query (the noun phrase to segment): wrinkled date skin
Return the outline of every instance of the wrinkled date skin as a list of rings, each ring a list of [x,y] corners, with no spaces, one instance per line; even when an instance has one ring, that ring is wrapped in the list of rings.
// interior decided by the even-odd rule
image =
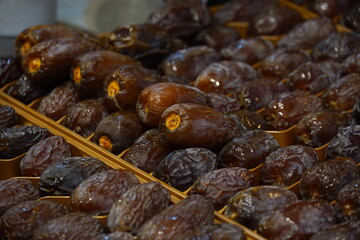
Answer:
[[[169,107],[175,104],[180,103],[196,103],[210,106],[211,104],[209,98],[205,93],[198,89],[194,87],[189,86],[176,83],[165,82],[151,85],[142,90],[139,95],[136,106],[136,112],[142,122],[147,125],[153,127],[158,127],[161,116],[164,111]]]
[[[291,240],[289,239],[305,240],[309,239],[312,235],[322,230],[335,224],[336,222],[336,213],[332,206],[327,202],[323,200],[303,200],[292,204],[280,210],[274,211],[260,221],[259,227],[258,229],[259,233],[267,238],[274,240]]]
[[[356,125],[360,125],[360,99],[354,106],[352,112],[352,114],[351,115],[353,120]]]
[[[175,37],[188,37],[198,32],[211,23],[211,20],[209,10],[205,2],[200,1],[186,0],[177,0],[173,1],[167,2],[161,6],[153,11],[149,16],[145,22],[156,25],[162,28],[172,36]]]
[[[310,19],[301,23],[297,25],[288,32],[287,32],[285,36],[280,39],[278,43],[277,42],[278,47],[284,48],[297,49],[310,49],[314,47],[318,42],[325,38],[332,33],[336,31],[335,25],[330,19],[323,17],[318,18]]]
[[[339,79],[332,84],[326,89],[321,97],[323,100],[325,106],[345,110],[351,110],[355,104],[360,98],[360,74],[353,73],[355,74],[350,74],[343,77]]]
[[[281,187],[285,187],[290,186],[300,180],[302,176],[302,173],[308,169],[319,161],[318,156],[316,152],[313,148],[307,146],[299,145],[292,145],[290,146],[283,147],[272,153],[266,157],[262,170],[261,180],[264,185],[275,185]]]
[[[116,52],[110,51],[93,51],[81,55],[74,59],[72,63],[70,74],[70,79],[74,82],[77,89],[79,93],[82,98],[91,98],[102,97],[103,93],[102,90],[104,87],[104,80],[106,76],[114,71],[119,67],[124,65],[128,65],[141,66],[141,63],[134,59],[130,57]]]
[[[27,126],[19,126],[10,128],[0,129],[0,159],[8,159],[13,158],[28,151],[33,145],[49,136],[49,132],[47,129],[36,126]]]
[[[235,138],[225,145],[221,150],[219,154],[219,163],[221,167],[241,167],[249,169],[254,168],[264,162],[266,157],[271,153],[278,149],[280,146],[275,138],[271,134],[266,132],[262,130],[252,130],[254,131],[249,131]]]
[[[342,61],[351,54],[359,50],[360,50],[360,38],[352,33],[344,32],[340,33],[336,32],[331,34],[327,37],[316,44],[314,48],[312,53],[316,60],[320,61],[323,60],[331,59],[338,62]]]
[[[126,191],[118,201],[111,207],[107,220],[107,227],[112,231],[124,231],[131,232],[136,234],[139,228],[148,220],[168,207],[170,200],[170,192],[158,182],[147,182],[149,183],[140,184]]]
[[[75,239],[79,240],[94,239],[100,234],[98,233],[104,233],[104,229],[100,221],[85,213],[77,212],[73,212],[51,220],[46,223],[35,231],[32,240],[40,240],[63,239]]]
[[[35,230],[44,225],[48,221],[53,219],[64,215],[68,213],[69,209],[65,205],[55,202],[49,200],[45,200],[37,201],[31,200],[33,201],[26,201],[18,204],[12,207],[5,212],[0,219],[0,234],[6,239],[20,240],[27,239],[31,239],[32,235],[33,235]]]
[[[110,151],[117,155],[123,151],[131,146],[137,138],[141,136],[145,131],[145,127],[139,119],[134,111],[118,111],[111,114],[106,117],[100,122],[96,128],[94,138],[94,142],[96,143],[106,150]]]
[[[274,53],[268,56],[263,60],[261,65],[258,71],[263,78],[271,80],[275,80],[279,81],[287,77],[294,70],[303,63],[311,60],[310,55],[306,51],[302,50],[297,50],[281,48],[278,48]]]
[[[197,231],[198,233],[192,238],[189,239],[194,240],[206,240],[213,239],[232,240],[245,240],[246,238],[246,234],[245,236],[244,231],[242,228],[232,224],[228,223],[221,223],[219,224],[212,224],[203,226]]]
[[[110,169],[112,170],[102,171],[97,173],[91,176],[80,183],[74,190],[71,195],[70,200],[70,207],[75,211],[79,211],[88,213],[94,215],[98,215],[107,214],[112,206],[127,190],[136,185],[139,184],[137,177],[131,172],[120,169]]]
[[[172,145],[180,147],[201,147],[211,149],[218,149],[222,147],[235,136],[240,131],[234,121],[226,115],[211,108],[203,105],[192,103],[182,103],[173,105],[164,111],[159,124],[159,128],[167,141]]]
[[[43,171],[49,166],[53,163],[57,162],[67,157],[71,157],[71,151],[70,146],[62,136],[53,136],[45,139],[33,145],[22,159],[20,163],[20,171],[23,176],[30,176],[34,177],[36,176],[40,176]]]
[[[230,198],[227,207],[225,211],[225,215],[232,219],[244,224],[249,227],[253,229],[257,228],[261,218],[265,216],[273,211],[282,209],[289,205],[299,201],[295,193],[289,190],[275,186],[257,186],[245,189],[238,192]]]
[[[322,111],[307,114],[299,121],[294,130],[295,132],[295,143],[310,146],[316,148],[320,147],[329,142],[337,133],[340,128],[348,126],[351,124],[351,114],[342,110],[336,109],[323,109]]]
[[[18,118],[16,113],[13,107],[5,105],[0,105],[0,129],[9,128],[15,126],[18,122]]]
[[[243,132],[251,130],[260,130],[264,129],[265,125],[265,121],[264,117],[260,114],[254,111],[246,110],[237,110],[239,111],[235,111],[227,112],[226,115],[233,119],[237,124],[239,129],[243,130]]]
[[[265,8],[262,8],[261,12],[252,19],[249,24],[248,33],[249,36],[260,35],[279,35],[284,33],[291,29],[295,25],[303,20],[299,12],[287,7],[283,7],[277,4],[272,4],[274,5],[265,6]]]
[[[353,73],[357,73],[360,74],[360,51],[357,52],[352,54],[347,57],[341,64],[341,66],[342,74],[345,75]]]
[[[334,205],[336,210],[337,210],[338,216],[338,217],[342,223],[343,222],[353,220],[360,220],[360,179],[351,182],[343,187],[339,192],[336,198],[336,201]]]
[[[94,157],[67,157],[58,162],[54,163],[48,167],[42,172],[39,183],[39,187],[42,192],[51,195],[70,195],[75,188],[83,181],[87,178],[99,172],[104,171],[110,169],[105,164],[98,159]]]
[[[261,61],[266,57],[273,53],[274,49],[274,45],[269,41],[258,37],[250,37],[252,38],[241,39],[234,41],[230,44],[221,49],[220,53],[223,58],[247,63],[251,65]]]
[[[174,151],[168,155],[160,162],[155,171],[153,175],[163,181],[168,183],[172,186],[180,190],[180,191],[184,191],[190,187],[202,174],[215,170],[217,167],[218,162],[217,155],[213,152],[205,148],[187,148]]]
[[[196,36],[194,40],[197,45],[206,45],[217,50],[218,51],[227,46],[239,38],[240,38],[239,34],[236,30],[236,29],[231,27],[219,25],[213,25],[209,27],[208,27],[203,30]]]
[[[227,95],[213,92],[211,92],[207,94],[214,109],[220,112],[225,113],[240,110],[241,108],[240,103],[236,95],[235,94],[231,95]]]
[[[194,81],[201,71],[211,64],[220,60],[220,54],[214,49],[207,46],[195,46],[182,49],[178,50],[167,57],[160,63],[159,68],[161,72],[165,75],[169,75],[178,77],[183,78],[186,83]]]
[[[95,43],[83,38],[61,38],[41,42],[33,46],[21,59],[21,65],[24,72],[32,81],[41,86],[55,86],[60,83],[68,80],[71,63],[76,57],[82,54],[96,50],[99,46]]]
[[[356,240],[360,238],[360,220],[354,220],[343,223],[334,225],[327,228],[312,236],[309,240]]]
[[[229,198],[239,191],[244,189],[255,185],[254,175],[248,170],[244,168],[236,167],[230,168],[224,168],[215,170],[204,174],[193,184],[190,194],[197,194],[202,195],[212,200],[215,209],[220,209],[227,204]]]
[[[78,102],[74,105],[66,110],[64,119],[62,124],[66,127],[70,129],[84,137],[88,137],[95,131],[97,126],[109,113],[105,106],[103,99],[89,99]]]
[[[12,56],[4,56],[0,57],[0,87],[2,87],[8,83],[18,79],[22,74],[22,70],[20,66],[19,61],[18,59]]]
[[[148,69],[138,66],[121,66],[112,73],[106,76],[104,84],[104,92],[105,100],[106,104],[110,105],[114,110],[126,110],[135,109],[138,96],[143,89],[148,86],[156,83],[164,81],[164,78],[153,70]]]
[[[12,179],[0,180],[0,217],[7,210],[11,207],[19,203],[30,200],[35,200],[41,196],[39,191],[29,180],[25,179],[18,179],[14,178]]]
[[[340,13],[350,7],[351,3],[351,0],[315,0],[313,1],[309,1],[310,5],[310,9],[315,12],[321,16],[325,16],[331,18],[333,18]]]
[[[170,239],[185,240],[193,236],[197,228],[213,223],[214,218],[213,213],[214,209],[210,201],[199,195],[194,195],[181,200],[177,203],[172,205],[150,219],[141,227],[137,236],[139,240],[161,240]]]
[[[350,158],[354,160],[358,163],[360,163],[360,126],[358,125],[350,125],[350,126],[339,129],[339,131],[337,135],[331,140],[326,150],[326,157],[329,158],[336,158],[337,156]]]
[[[281,94],[276,98],[270,102],[264,112],[268,130],[284,130],[289,128],[298,123],[299,120],[309,113],[318,111],[324,108],[323,107],[321,99],[317,96],[300,92],[286,92]]]
[[[135,166],[143,170],[148,173],[153,172],[164,157],[171,153],[172,147],[165,139],[158,128],[156,128],[147,131],[139,137],[129,149],[130,150],[126,151],[122,157],[124,160],[129,162]]]
[[[242,62],[232,61],[219,61],[211,64],[204,69],[197,77],[194,83],[194,86],[205,92],[214,92],[218,93],[227,94],[239,91],[239,87],[246,82],[248,82],[257,79],[257,74],[254,68],[247,64]]]
[[[75,88],[74,84],[71,82],[66,82],[55,88],[47,95],[40,101],[37,111],[54,120],[58,120],[65,115],[66,110],[74,105],[80,101],[80,97],[78,93]]]
[[[301,180],[299,185],[300,189],[300,193],[303,198],[310,199],[324,199],[329,201],[333,201],[336,197],[341,189],[346,185],[351,182],[360,178],[360,170],[355,161],[349,158],[337,158],[335,159],[328,159],[327,161],[318,163],[308,169],[304,172]]]

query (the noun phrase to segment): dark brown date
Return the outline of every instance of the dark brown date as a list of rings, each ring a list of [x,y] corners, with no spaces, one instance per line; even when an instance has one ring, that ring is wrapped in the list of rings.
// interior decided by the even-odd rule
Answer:
[[[107,75],[111,73],[116,69],[121,66],[128,65],[141,66],[141,63],[134,59],[130,57],[116,52],[110,51],[92,51],[79,56],[72,61],[70,76],[76,87],[79,93],[82,98],[91,98],[102,97],[103,93],[102,90],[104,87],[104,80]]]
[[[155,83],[161,82],[165,80],[162,76],[158,74],[153,70],[148,69],[138,66],[121,66],[113,72],[106,76],[104,84],[104,92],[105,100],[106,104],[110,105],[115,111],[120,110],[124,110],[135,109],[136,103],[139,95],[142,90],[146,87]]]
[[[286,78],[290,73],[303,63],[311,60],[309,55],[306,51],[302,50],[278,48],[274,53],[268,56],[263,60],[261,65],[259,69],[259,74],[266,79],[275,80],[279,81]]]
[[[213,152],[205,148],[187,148],[174,151],[165,157],[159,164],[155,170],[153,174],[155,177],[163,181],[180,190],[180,191],[184,191],[190,187],[202,174],[215,170],[217,168],[218,162],[217,155]]]
[[[329,201],[333,201],[336,197],[341,189],[346,185],[351,182],[355,180],[360,179],[360,170],[355,161],[349,158],[338,158],[334,159],[328,159],[327,161],[318,163],[315,165],[307,169],[303,174],[299,185],[300,189],[300,193],[303,198],[312,199],[325,199]]]
[[[139,240],[161,240],[170,239],[185,240],[193,236],[197,228],[213,223],[214,218],[213,213],[214,209],[210,201],[199,195],[193,195],[195,196],[190,196],[167,208],[147,221],[140,229],[137,236]]]
[[[342,157],[346,157],[350,158],[354,160],[358,163],[360,163],[360,125],[351,125],[338,130],[338,134],[331,140],[326,150],[326,158],[335,158],[339,156]]]
[[[227,95],[213,92],[211,92],[207,94],[214,109],[220,112],[225,113],[226,113],[239,110],[241,109],[240,103],[236,95],[235,94],[231,95]]]
[[[84,137],[88,137],[95,131],[97,126],[109,113],[105,106],[103,99],[88,99],[79,102],[67,109],[65,113],[65,117],[62,124],[66,127],[70,129]]]
[[[66,110],[74,105],[81,100],[77,92],[73,83],[71,82],[67,82],[55,88],[46,96],[40,101],[37,111],[54,120],[58,120],[65,115]]]
[[[336,213],[332,206],[327,202],[323,200],[303,200],[289,205],[283,209],[274,211],[260,221],[259,227],[258,229],[259,233],[269,239],[280,240],[290,239],[305,240],[309,239],[314,234],[335,224],[336,222]]]
[[[282,209],[289,205],[298,201],[298,199],[295,193],[289,190],[275,186],[258,186],[245,189],[238,192],[230,198],[227,207],[225,211],[225,215],[232,219],[237,221],[253,229],[256,229],[261,219],[262,218],[273,211]]]
[[[353,121],[356,125],[360,125],[360,99],[354,106],[352,110],[352,115],[351,113]]]
[[[152,129],[147,131],[138,138],[132,145],[128,151],[124,153],[122,157],[124,160],[129,162],[135,166],[149,173],[153,172],[156,168],[158,164],[162,161],[162,159],[172,151],[171,144],[167,143],[165,139],[158,128]]]
[[[66,214],[70,211],[65,205],[55,202],[49,200],[45,200],[37,201],[31,200],[33,201],[28,201],[22,202],[10,208],[1,216],[0,221],[0,235],[5,239],[20,240],[27,239],[31,239],[32,235],[33,235],[35,230],[44,225],[48,221]]]
[[[194,103],[182,103],[173,105],[165,110],[161,117],[159,124],[159,128],[167,141],[174,146],[183,147],[200,147],[212,149],[218,149],[222,147],[235,136],[240,131],[237,127],[236,123],[230,118],[224,114],[206,106]]]
[[[339,79],[330,85],[324,92],[321,97],[323,100],[325,106],[345,110],[351,110],[357,101],[360,100],[360,74],[354,73],[355,74],[350,74],[343,77]]]
[[[32,176],[30,177],[40,176],[43,171],[50,165],[63,159],[71,156],[71,151],[70,146],[65,139],[61,136],[52,136],[40,141],[32,146],[25,155],[22,159],[20,163],[20,171],[23,176]]]
[[[119,169],[110,169],[112,170],[102,171],[94,174],[83,181],[75,188],[71,195],[70,200],[70,207],[75,211],[80,211],[88,213],[94,215],[100,215],[109,213],[110,208],[127,190],[136,185],[140,183],[137,178],[132,172]]]
[[[212,201],[215,209],[220,209],[227,204],[229,198],[239,191],[249,187],[254,186],[255,182],[254,176],[248,169],[237,167],[230,168],[225,168],[219,169],[206,173],[199,177],[197,181],[193,185],[190,194],[198,194],[204,196]]]
[[[242,228],[232,224],[228,223],[221,223],[217,224],[211,224],[202,226],[197,232],[194,237],[190,238],[192,240],[214,240],[218,239],[227,240],[245,240],[246,236],[243,229]]]
[[[18,123],[18,118],[16,113],[13,107],[6,105],[0,105],[0,129],[13,127],[14,126]]]
[[[186,83],[189,83],[195,80],[199,73],[209,65],[220,60],[220,54],[214,49],[207,46],[194,46],[187,48],[178,50],[171,54],[160,63],[159,68],[164,75],[170,75],[183,78]]]
[[[323,109],[322,111],[307,114],[299,121],[294,130],[295,132],[295,137],[294,139],[296,144],[301,144],[309,146],[316,148],[320,147],[327,143],[334,137],[335,137],[339,129],[350,125],[352,120],[351,114],[342,110],[336,109]]]
[[[237,110],[239,111],[235,111],[227,112],[226,115],[233,119],[237,124],[239,129],[243,129],[243,132],[250,130],[259,130],[264,129],[265,125],[265,120],[263,116],[259,113],[254,111],[246,110]]]
[[[341,64],[341,66],[342,74],[345,75],[353,73],[357,73],[360,74],[360,51],[357,52],[352,54],[347,57]]]
[[[176,83],[165,82],[151,85],[142,90],[139,95],[136,106],[136,112],[142,122],[147,125],[154,127],[158,127],[161,116],[166,109],[171,106],[178,103],[196,103],[206,105],[211,105],[210,101],[208,97],[205,93],[198,89],[194,87],[187,85],[178,84]]]
[[[117,155],[123,151],[131,146],[137,138],[141,136],[145,132],[145,128],[134,111],[117,111],[107,116],[100,122],[96,128],[94,138],[94,142],[101,146],[103,148]]]
[[[358,221],[352,220],[354,221],[350,221],[343,223],[331,226],[319,232],[312,236],[309,240],[356,240],[360,238],[360,220],[356,220]]]
[[[332,33],[336,31],[335,24],[329,18],[323,17],[310,19],[299,24],[294,27],[281,38],[278,43],[277,42],[278,47],[284,48],[297,49],[311,49],[320,41],[325,38]]]
[[[219,163],[221,167],[241,167],[249,169],[254,168],[259,165],[263,163],[266,157],[271,153],[280,148],[280,146],[275,138],[271,134],[266,132],[262,130],[252,130],[234,138],[222,148],[219,154]]]
[[[85,240],[94,239],[104,232],[104,229],[100,221],[85,213],[77,212],[73,212],[51,220],[46,223],[37,229],[33,235],[32,240],[40,240],[63,239],[69,239]]]
[[[18,79],[22,74],[22,70],[20,66],[19,61],[18,59],[12,56],[3,56],[1,57],[0,58],[0,87],[2,87],[7,84],[13,81]]]
[[[42,172],[39,183],[39,187],[41,191],[49,195],[70,195],[75,188],[83,181],[87,178],[99,172],[103,171],[108,170],[108,167],[102,162],[98,159],[94,157],[69,157],[54,163],[48,167]]]
[[[170,200],[170,192],[158,182],[150,182],[148,183],[140,184],[133,187],[124,193],[118,201],[111,207],[107,220],[107,227],[112,231],[122,231],[131,232],[135,234],[137,233],[139,228],[148,220],[168,207]]]
[[[279,149],[268,155],[265,160],[262,170],[261,180],[264,185],[275,185],[281,187],[285,187],[290,186],[300,180],[304,171],[305,171],[311,167],[319,161],[318,155],[314,149],[310,147],[301,145],[291,145]]]
[[[345,10],[350,7],[352,1],[350,0],[315,0],[313,1],[309,1],[310,5],[310,9],[315,12],[321,16],[325,16],[331,18],[333,18],[339,14],[340,14]]]
[[[203,30],[195,37],[194,42],[198,45],[206,45],[217,50],[218,51],[232,43],[239,38],[240,38],[239,34],[236,30],[236,29],[231,27],[220,25],[213,25],[209,27],[208,27]]]
[[[205,92],[214,92],[218,93],[227,94],[239,91],[240,86],[246,82],[252,81],[257,79],[257,74],[254,68],[247,64],[242,62],[232,61],[223,61],[219,62],[216,62],[209,65],[203,70],[200,73],[197,77],[194,83],[194,86]]]
[[[23,125],[25,126],[19,126],[10,128],[0,129],[0,159],[6,159],[13,158],[28,151],[33,145],[49,136],[49,132],[47,129],[36,126],[29,126]]]
[[[346,185],[341,189],[336,197],[336,201],[334,205],[336,210],[338,214],[338,218],[341,222],[346,221],[356,220],[360,220],[360,179],[353,181]]]
[[[0,217],[8,209],[13,206],[19,203],[29,200],[35,200],[41,196],[39,191],[29,180],[25,179],[18,179],[14,178],[12,179],[0,180]]]
[[[299,120],[309,113],[318,111],[324,108],[323,107],[321,99],[317,96],[301,92],[286,92],[281,94],[276,98],[271,101],[265,110],[264,114],[267,124],[267,128],[271,130],[284,130],[289,128],[298,123]]]
[[[220,52],[222,57],[226,59],[231,59],[231,60],[244,62],[250,64],[254,64],[261,61],[266,57],[273,53],[274,49],[274,45],[270,41],[263,39],[259,37],[253,37],[251,38],[241,39],[233,42],[222,48]]]
[[[358,33],[360,33],[360,4],[358,3],[349,8],[348,9],[343,15],[343,18],[345,25],[352,29],[354,31]],[[355,1],[354,2],[355,4]]]

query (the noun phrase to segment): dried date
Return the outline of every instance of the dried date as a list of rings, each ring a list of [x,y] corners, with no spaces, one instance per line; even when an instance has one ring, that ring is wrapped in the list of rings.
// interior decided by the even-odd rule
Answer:
[[[214,240],[218,239],[227,240],[245,240],[246,236],[243,229],[242,228],[232,224],[228,223],[220,223],[218,224],[212,224],[201,226],[193,238],[189,238],[192,240]]]
[[[312,236],[309,240],[356,240],[360,238],[360,220],[355,221],[354,219],[353,221],[349,221],[344,223],[334,225],[327,228],[319,232]]]
[[[233,111],[225,113],[231,118],[238,124],[238,128],[243,130],[244,132],[250,130],[260,130],[264,129],[265,125],[265,120],[263,116],[259,113],[254,111],[248,110],[240,110],[236,111]]]
[[[352,54],[347,57],[341,64],[341,71],[343,75],[351,74],[352,73],[356,73],[360,74],[360,51],[357,52]]]
[[[2,87],[11,82],[18,79],[22,74],[22,70],[20,66],[19,62],[17,58],[12,56],[4,56],[0,57],[0,87]]]
[[[220,112],[225,113],[226,113],[239,110],[241,109],[241,106],[239,100],[235,94],[231,95],[227,95],[213,92],[211,92],[207,94],[214,109]]]
[[[0,129],[9,128],[15,126],[18,122],[18,117],[16,113],[14,108],[10,106],[4,105],[0,105]]]
[[[356,220],[360,220],[360,179],[351,182],[343,187],[339,192],[336,197],[336,201],[334,205],[336,210],[337,210],[338,218],[341,222],[346,221]]]
[[[354,106],[352,112],[352,118],[356,125],[360,125],[360,99]]]
[[[236,30],[236,29],[231,27],[220,25],[213,25],[204,29],[194,38],[194,42],[198,45],[206,45],[217,50],[218,51],[223,48],[228,46],[230,44],[239,38],[240,38],[239,34]]]

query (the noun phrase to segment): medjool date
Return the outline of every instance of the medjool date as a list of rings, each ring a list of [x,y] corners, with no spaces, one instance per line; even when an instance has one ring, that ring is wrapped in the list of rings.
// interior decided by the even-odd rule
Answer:
[[[10,208],[1,216],[0,221],[0,233],[4,239],[20,240],[27,239],[31,239],[32,235],[33,235],[35,230],[44,225],[48,221],[66,214],[70,211],[68,209],[65,205],[47,200],[36,201],[32,201],[26,201],[18,204]]]
[[[88,99],[79,102],[74,105],[66,110],[64,120],[62,124],[66,127],[83,136],[83,137],[87,137],[91,135],[95,130],[97,126],[109,113],[105,106],[103,99]]]
[[[13,107],[5,105],[0,105],[0,129],[7,128],[15,126],[18,122],[18,118],[16,113]]]
[[[295,128],[295,137],[294,139],[297,144],[301,144],[313,147],[315,148],[320,147],[329,142],[337,133],[340,128],[345,127],[351,124],[351,117],[350,113],[337,109],[323,109],[323,110],[305,115],[298,123]]]
[[[54,163],[48,167],[42,172],[39,183],[39,187],[41,191],[47,194],[52,195],[67,195],[71,194],[74,189],[83,181],[87,178],[98,172],[108,170],[108,167],[102,162],[98,159],[94,157],[68,157]]]
[[[187,148],[174,151],[165,157],[159,164],[155,170],[153,175],[157,178],[163,181],[168,183],[172,186],[180,190],[180,191],[184,191],[190,187],[202,174],[215,170],[217,167],[218,162],[217,155],[213,152],[205,148]]]
[[[323,200],[303,200],[289,205],[283,209],[274,211],[260,221],[258,229],[259,233],[267,238],[275,240],[291,240],[289,239],[305,240],[309,239],[312,235],[335,224],[336,222],[336,213],[332,206],[327,202]]]
[[[329,201],[333,201],[336,197],[341,189],[346,185],[351,182],[355,180],[360,179],[360,170],[355,161],[349,158],[338,158],[334,159],[330,159],[324,162],[320,162],[306,170],[303,174],[299,185],[300,189],[301,197],[309,199],[325,199]]]
[[[7,159],[15,157],[29,150],[33,145],[49,136],[49,132],[47,129],[36,126],[29,126],[25,125],[23,126],[19,126],[10,128],[0,129],[0,158]]]
[[[239,87],[246,82],[248,82],[257,79],[257,74],[254,68],[247,64],[242,62],[230,61],[223,61],[219,62],[215,62],[209,65],[203,70],[200,73],[197,77],[194,83],[194,86],[205,92],[214,92],[218,93],[227,94],[239,91]]]
[[[0,180],[0,217],[8,209],[13,206],[19,203],[30,200],[35,200],[41,196],[39,190],[29,181],[31,180],[23,179],[11,178],[13,179]]]
[[[172,205],[150,219],[141,227],[137,236],[139,240],[157,239],[160,240],[170,239],[185,240],[194,235],[196,229],[204,225],[207,225],[212,223],[214,219],[213,212],[213,207],[210,201],[199,195],[194,195],[184,199],[173,205]]]
[[[338,218],[342,221],[360,220],[360,179],[351,182],[343,187],[339,192],[336,198],[336,201],[334,205],[336,210],[338,214]]]
[[[169,107],[175,104],[180,103],[197,103],[207,105],[211,104],[209,99],[207,95],[203,92],[196,88],[186,85],[179,84],[175,83],[164,82],[151,85],[142,90],[139,95],[136,106],[136,112],[142,122],[148,126],[157,127],[159,123],[162,113]]]
[[[211,224],[200,227],[194,237],[190,238],[192,240],[210,240],[214,239],[233,240],[245,240],[246,236],[243,229],[242,228],[232,224],[228,223],[220,223],[218,224]]]
[[[244,168],[236,167],[230,168],[224,168],[211,171],[202,175],[198,179],[193,185],[190,191],[190,194],[198,194],[210,199],[213,203],[215,209],[219,209],[226,205],[230,197],[241,190],[249,187],[254,186],[255,182],[254,175],[248,170]]]
[[[301,145],[293,145],[289,146],[283,147],[273,152],[266,157],[262,170],[261,180],[264,185],[275,185],[280,187],[284,187],[289,186],[295,183],[301,179],[303,172],[310,168],[319,161],[318,155],[314,149],[310,147]]]
[[[227,95],[213,92],[211,92],[207,94],[214,109],[220,112],[225,113],[240,110],[241,108],[240,103],[236,95],[235,94],[231,95]]]
[[[232,219],[244,224],[256,230],[261,219],[265,216],[273,211],[282,209],[289,205],[299,201],[295,193],[289,190],[275,186],[257,186],[245,189],[238,192],[230,198],[227,207],[225,211],[225,215]]]
[[[157,166],[165,156],[169,154],[172,150],[171,146],[165,139],[158,128],[152,129],[147,131],[143,134],[134,142],[130,148],[122,157],[124,160],[129,162],[135,166],[149,173],[154,171]]]
[[[239,110],[237,111],[227,112],[226,115],[233,119],[237,124],[239,129],[242,129],[244,132],[250,130],[259,130],[264,129],[265,125],[265,120],[263,116],[257,112],[248,110]]]
[[[167,141],[171,144],[178,147],[200,147],[212,149],[218,149],[222,147],[235,136],[240,131],[237,127],[236,123],[230,118],[224,114],[206,106],[194,103],[181,103],[173,105],[165,110],[161,117],[159,128]]]
[[[350,55],[341,63],[341,68],[343,76],[344,75],[353,73],[357,73],[360,74],[360,51],[357,52]]]
[[[3,56],[1,57],[0,58],[0,87],[2,87],[8,83],[18,79],[22,74],[22,70],[19,63],[18,59],[12,56]]]
[[[148,220],[169,206],[170,198],[170,192],[158,182],[150,182],[148,183],[140,184],[131,188],[122,195],[116,203],[111,207],[107,220],[107,227],[112,231],[116,230],[119,231],[126,231],[136,233],[141,226]]]
[[[360,220],[356,220],[358,221],[350,221],[343,223],[334,225],[327,228],[319,232],[312,236],[309,240],[356,240],[360,238]]]
[[[194,40],[197,45],[206,45],[219,51],[221,49],[228,46],[230,44],[236,40],[240,37],[238,32],[234,28],[226,26],[220,25],[211,25],[213,26],[208,27],[203,30],[196,36]]]
[[[128,65],[141,66],[141,63],[134,59],[128,56],[118,53],[110,51],[93,51],[81,55],[74,59],[72,63],[70,75],[79,93],[82,98],[91,98],[102,97],[102,90],[104,86],[104,81],[106,76],[111,73],[116,69],[121,66]]]
[[[165,75],[171,75],[183,78],[187,84],[188,83],[195,80],[199,73],[209,65],[212,63],[220,60],[220,56],[218,52],[212,48],[205,46],[194,46],[187,48],[178,50],[171,54],[160,63],[159,67],[161,71]]]
[[[119,154],[120,153],[131,146],[138,137],[145,132],[145,128],[142,123],[139,119],[134,111],[117,111],[107,116],[100,122],[96,128],[94,138],[95,143],[99,144],[103,148],[115,154]]]
[[[62,136],[52,136],[40,141],[31,147],[24,157],[20,163],[20,171],[23,176],[40,176],[43,171],[49,166],[53,163],[57,162],[64,158],[71,156],[70,146]]]
[[[89,177],[80,183],[74,190],[71,195],[70,200],[70,207],[75,211],[80,211],[95,215],[107,214],[112,206],[127,190],[136,185],[139,184],[137,177],[131,172],[120,169],[110,169],[112,170],[102,171],[97,173]]]
[[[263,163],[268,155],[276,150],[280,147],[277,141],[271,134],[261,130],[252,130],[254,131],[249,131],[233,139],[222,148],[219,154],[219,162],[220,166],[225,167],[241,167],[249,169],[254,168],[259,165]]]
[[[51,92],[40,101],[37,111],[54,120],[58,120],[65,115],[66,110],[74,105],[81,100],[77,92],[73,83],[71,82],[67,82],[52,90]]]

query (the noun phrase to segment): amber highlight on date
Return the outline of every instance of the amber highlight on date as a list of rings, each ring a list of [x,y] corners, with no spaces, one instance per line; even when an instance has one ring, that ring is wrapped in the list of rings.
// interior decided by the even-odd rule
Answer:
[[[81,72],[80,67],[76,67],[73,71],[73,79],[76,83],[80,83],[82,77],[81,76]]]
[[[42,63],[40,59],[41,58],[36,58],[34,59],[29,61],[28,65],[29,71],[29,72],[34,74],[35,73],[40,69]]]
[[[181,117],[177,114],[173,114],[169,116],[165,121],[166,127],[172,131],[179,127],[179,126],[181,122]]]
[[[120,91],[120,87],[117,81],[113,81],[109,83],[107,90],[108,96],[112,98],[116,96],[119,92]]]
[[[32,45],[31,44],[29,41],[26,41],[21,47],[20,49],[21,53],[21,55],[25,55],[30,49]]]
[[[101,136],[99,139],[99,143],[100,147],[101,147],[109,151],[111,150],[113,146],[110,139],[109,138],[105,136]]]

